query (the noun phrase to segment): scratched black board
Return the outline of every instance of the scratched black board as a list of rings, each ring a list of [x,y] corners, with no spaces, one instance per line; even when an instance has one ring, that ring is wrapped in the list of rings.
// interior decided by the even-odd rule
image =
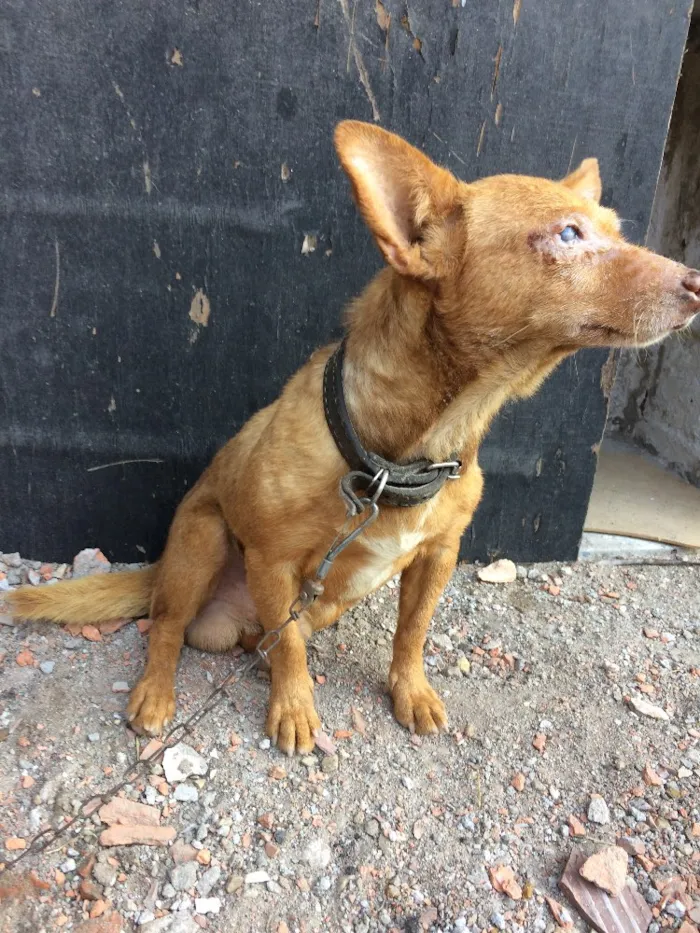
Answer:
[[[687,28],[686,6],[649,0],[589,0],[421,1],[299,0],[248,2],[5,0],[0,11],[0,203],[3,286],[0,290],[0,549],[36,558],[67,560],[83,546],[100,546],[111,559],[136,560],[158,556],[175,506],[216,450],[253,412],[271,400],[312,349],[340,333],[341,309],[380,266],[379,256],[357,214],[331,148],[332,127],[339,118],[364,118],[401,133],[466,180],[508,170],[559,177],[586,155],[601,158],[606,200],[620,210],[635,241],[645,234]],[[607,408],[600,375],[605,353],[583,353],[561,367],[534,399],[508,408],[495,423],[483,449],[488,491],[464,543],[463,556],[507,555],[519,560],[570,559],[576,555]]]

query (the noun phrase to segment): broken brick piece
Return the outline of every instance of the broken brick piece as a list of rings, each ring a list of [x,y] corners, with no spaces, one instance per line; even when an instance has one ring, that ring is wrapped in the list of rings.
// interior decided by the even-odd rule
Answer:
[[[577,848],[572,852],[559,885],[589,924],[601,933],[636,933],[647,930],[653,918],[650,908],[640,894],[627,885],[618,897],[612,898],[608,894],[580,876],[580,869],[586,860],[586,854]]]

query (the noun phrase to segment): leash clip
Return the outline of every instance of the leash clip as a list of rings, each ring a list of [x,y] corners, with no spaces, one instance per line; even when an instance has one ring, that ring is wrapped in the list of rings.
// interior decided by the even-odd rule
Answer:
[[[341,478],[340,485],[340,493],[348,508],[348,518],[353,517],[360,514],[368,506],[376,505],[387,483],[389,476],[389,470],[381,469],[372,477],[367,473],[358,470],[352,471]],[[371,495],[372,488],[375,487]]]

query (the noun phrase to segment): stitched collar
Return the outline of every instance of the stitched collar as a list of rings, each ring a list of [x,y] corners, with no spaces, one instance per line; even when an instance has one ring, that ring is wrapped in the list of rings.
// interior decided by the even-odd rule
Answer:
[[[346,343],[344,338],[326,364],[323,380],[323,400],[327,424],[338,448],[351,470],[359,471],[367,475],[368,483],[380,472],[386,470],[389,475],[379,500],[384,504],[397,507],[409,507],[423,504],[436,495],[448,479],[456,477],[461,465],[455,456],[450,463],[435,464],[425,458],[402,464],[389,461],[365,448],[361,442],[350,419],[344,395],[343,378],[343,366]]]

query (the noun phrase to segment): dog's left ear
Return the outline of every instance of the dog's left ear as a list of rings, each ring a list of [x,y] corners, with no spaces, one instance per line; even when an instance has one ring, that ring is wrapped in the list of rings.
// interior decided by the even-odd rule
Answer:
[[[602,195],[602,183],[600,175],[598,159],[594,158],[587,158],[581,162],[578,168],[564,178],[561,182],[565,186],[581,196],[599,203]]]
[[[459,182],[450,172],[438,166],[422,153],[397,136],[370,124],[354,121],[343,121],[336,127],[335,144],[342,165],[351,182],[359,209],[387,262],[401,274],[422,279],[435,279],[444,274],[450,263],[449,251],[455,249],[454,238],[449,235],[458,214],[458,200]]]

